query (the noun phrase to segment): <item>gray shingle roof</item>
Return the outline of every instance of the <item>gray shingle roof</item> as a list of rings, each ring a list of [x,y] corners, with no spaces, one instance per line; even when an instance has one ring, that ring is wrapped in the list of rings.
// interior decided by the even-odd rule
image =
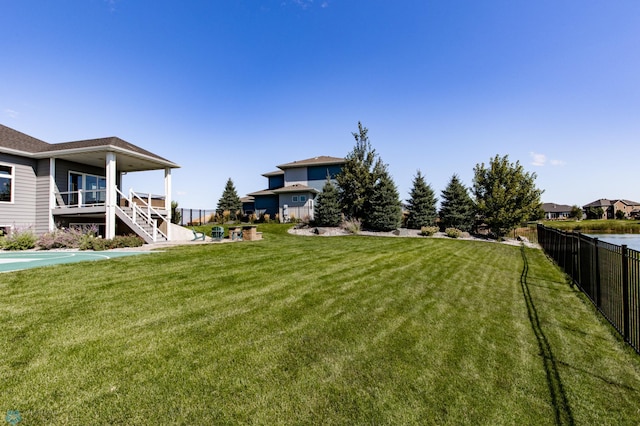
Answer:
[[[612,203],[612,201],[608,199],[599,199],[583,206],[584,208],[591,207],[609,207]]]
[[[551,203],[543,203],[542,207],[544,212],[549,213],[571,212],[572,206],[559,204]]]
[[[128,142],[116,137],[111,137],[76,141],[70,142],[51,144],[32,137],[0,124],[0,151],[3,148],[21,153],[26,156],[32,156],[38,158],[46,158],[47,156],[74,155],[79,151],[117,151],[141,158],[145,157],[156,163],[160,162],[171,167],[179,167],[178,165],[160,156]]]
[[[325,156],[320,156],[312,158],[296,161],[290,163],[286,163],[278,166],[277,167],[281,169],[301,167],[321,165],[331,165],[344,164],[346,159],[337,157]]]
[[[277,194],[281,193],[302,192],[309,192],[316,193],[320,192],[316,189],[305,185],[298,184],[295,184],[280,188],[273,190],[273,192]]]
[[[169,160],[121,139],[117,137],[108,137],[106,138],[102,138],[70,142],[51,144],[49,144],[49,148],[44,151],[55,151],[68,150],[82,148],[96,148],[100,147],[113,146],[158,159],[165,161],[169,161]]]
[[[46,150],[50,145],[50,144],[0,124],[0,147],[8,148],[14,150],[32,153]]]

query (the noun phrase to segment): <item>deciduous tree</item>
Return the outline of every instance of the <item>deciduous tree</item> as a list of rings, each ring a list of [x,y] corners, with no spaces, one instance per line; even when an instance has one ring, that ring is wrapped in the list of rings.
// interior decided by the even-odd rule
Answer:
[[[536,173],[526,173],[518,161],[514,164],[509,162],[508,156],[500,157],[496,155],[490,162],[487,168],[484,163],[477,164],[474,170],[473,192],[478,212],[484,221],[495,235],[500,238],[519,225],[537,214],[540,204],[540,197],[543,191],[535,187]]]

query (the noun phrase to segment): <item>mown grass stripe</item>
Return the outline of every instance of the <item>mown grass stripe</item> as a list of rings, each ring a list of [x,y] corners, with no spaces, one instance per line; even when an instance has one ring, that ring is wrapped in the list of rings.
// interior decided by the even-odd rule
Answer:
[[[0,322],[10,325],[0,330],[0,376],[9,392],[0,393],[0,408],[23,410],[35,424],[167,424],[317,424],[555,424],[556,418],[535,333],[531,328],[520,282],[524,262],[519,248],[489,243],[415,238],[331,237],[304,238],[288,236],[280,226],[265,226],[264,241],[177,248],[152,256],[105,261],[85,271],[66,266],[5,274],[0,285]],[[634,423],[640,400],[640,364],[567,284],[559,271],[537,250],[527,250],[529,293],[556,364],[575,423]]]

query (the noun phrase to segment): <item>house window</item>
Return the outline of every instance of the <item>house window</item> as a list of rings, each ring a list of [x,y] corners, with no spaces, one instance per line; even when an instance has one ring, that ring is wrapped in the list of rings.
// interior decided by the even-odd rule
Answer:
[[[70,172],[69,177],[70,204],[73,205],[77,204],[86,205],[104,204],[106,200],[106,179],[105,177],[82,173]]]
[[[13,191],[14,167],[4,165],[0,165],[0,202],[13,202]]]
[[[298,202],[298,196],[292,196],[292,202]]]
[[[306,196],[302,195],[299,198],[300,202],[304,203],[305,201],[306,203]]]

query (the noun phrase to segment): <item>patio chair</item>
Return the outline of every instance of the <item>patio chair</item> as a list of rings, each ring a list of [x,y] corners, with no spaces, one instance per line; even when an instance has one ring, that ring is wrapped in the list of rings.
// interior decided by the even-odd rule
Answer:
[[[193,241],[201,240],[204,241],[205,239],[205,234],[201,232],[196,231],[193,227],[192,230],[194,237],[192,240]]]
[[[220,226],[215,226],[212,228],[211,235],[212,239],[217,241],[221,241],[224,237],[224,228]]]

